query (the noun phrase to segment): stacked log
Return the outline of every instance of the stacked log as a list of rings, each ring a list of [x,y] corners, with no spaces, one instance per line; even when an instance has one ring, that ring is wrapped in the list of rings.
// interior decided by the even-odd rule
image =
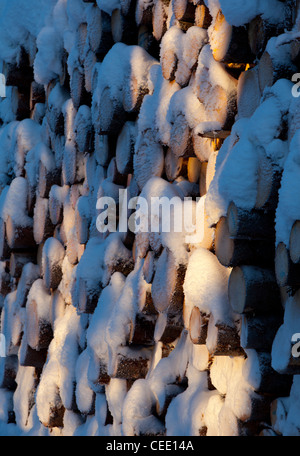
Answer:
[[[185,424],[189,435],[282,435],[300,432],[300,425],[293,423],[291,399],[297,397],[299,368],[297,328],[299,321],[300,211],[288,177],[298,172],[297,141],[298,122],[296,101],[291,100],[289,79],[298,66],[296,5],[294,1],[275,2],[281,17],[259,11],[237,18],[218,8],[214,2],[187,0],[121,0],[112,11],[111,2],[79,0],[76,13],[61,2],[57,9],[71,15],[65,40],[61,39],[53,68],[42,71],[43,37],[28,36],[27,46],[19,46],[15,60],[2,61],[8,96],[0,102],[0,143],[4,156],[0,164],[0,295],[1,333],[6,337],[5,357],[0,355],[0,391],[7,399],[7,422],[14,423],[25,432],[63,435],[68,432],[104,435],[173,435]],[[143,204],[160,198],[160,212],[153,214]],[[58,10],[47,20],[54,31]],[[287,199],[294,201],[289,212],[283,208]],[[167,215],[176,215],[166,231]]]

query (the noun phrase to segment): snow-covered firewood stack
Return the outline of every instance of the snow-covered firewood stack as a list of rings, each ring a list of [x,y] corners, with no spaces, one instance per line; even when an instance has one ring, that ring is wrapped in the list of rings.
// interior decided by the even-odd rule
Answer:
[[[6,82],[5,97],[0,99],[0,333],[0,386],[0,434],[47,435],[178,436],[300,435],[299,394],[300,358],[297,343],[300,338],[300,221],[299,98],[291,80],[299,67],[300,15],[298,1],[204,0],[7,0],[0,17],[0,69]],[[180,231],[172,225],[165,231],[161,212],[151,228],[133,230],[138,220],[151,221],[147,209],[153,201],[169,201],[170,214],[182,225]],[[105,229],[103,220],[108,201],[116,202]]]

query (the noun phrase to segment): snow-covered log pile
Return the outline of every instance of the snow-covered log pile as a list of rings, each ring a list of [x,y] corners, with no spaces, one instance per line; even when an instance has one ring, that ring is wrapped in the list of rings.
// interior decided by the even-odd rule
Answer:
[[[6,97],[0,100],[0,287],[1,333],[6,341],[0,352],[0,434],[51,435],[171,435],[226,436],[253,435],[300,435],[300,360],[295,334],[300,333],[300,163],[299,102],[290,79],[299,67],[300,12],[297,0],[17,0],[0,0],[0,64],[6,83]],[[181,229],[162,230],[162,217],[156,221],[156,230],[130,230],[134,206],[123,212],[128,200],[139,196],[138,205],[160,198],[176,201],[171,211],[178,219],[188,212],[191,220]],[[104,233],[98,228],[104,208],[99,202],[104,197],[116,202],[116,217]]]

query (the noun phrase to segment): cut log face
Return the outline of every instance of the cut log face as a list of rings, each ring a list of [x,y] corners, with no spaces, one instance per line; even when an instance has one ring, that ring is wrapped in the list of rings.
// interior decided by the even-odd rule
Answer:
[[[163,0],[159,0],[155,2],[153,10],[152,20],[153,34],[154,38],[158,41],[160,40],[167,30],[168,9],[169,8],[165,5]]]
[[[278,315],[259,315],[255,316],[247,315],[242,315],[241,334],[241,346],[245,349],[254,349],[258,351],[262,351],[270,354],[274,338],[279,328],[282,323],[282,316]]]
[[[45,349],[47,349],[53,337],[53,333],[50,318],[47,320],[42,316],[39,309],[40,305],[34,300],[28,302],[26,307],[26,311],[28,323],[27,332],[27,337],[28,345],[34,350],[39,351]]]
[[[152,2],[148,2],[146,3],[142,0],[137,0],[136,5],[136,12],[135,19],[136,17],[136,22],[138,26],[143,25],[151,25],[152,23],[152,16],[153,6],[154,6]]]
[[[34,367],[38,369],[42,369],[46,361],[47,355],[47,349],[42,349],[38,351],[31,348],[27,342],[26,337],[23,336],[20,349],[19,356],[19,362],[21,366],[28,366]]]
[[[42,198],[47,198],[49,197],[49,193],[52,186],[53,185],[59,185],[60,181],[60,174],[58,170],[57,169],[51,170],[47,170],[43,163],[40,163],[39,169],[38,190],[38,195]]]
[[[173,315],[171,314],[166,313],[162,314],[159,314],[156,324],[154,337],[155,341],[160,342],[167,345],[172,343],[179,338],[184,328],[184,326],[182,314]]]
[[[254,57],[249,46],[248,39],[248,34],[245,27],[237,27],[229,25],[226,20],[221,10],[220,9],[213,23],[213,30],[210,39],[214,58],[219,62],[228,63],[250,63],[253,61]]]
[[[115,378],[131,380],[136,380],[141,378],[145,378],[148,372],[150,360],[150,356],[151,352],[147,349],[135,349],[131,348],[129,352],[127,348],[127,353],[119,353],[117,356],[112,377]]]
[[[57,240],[53,238],[48,238],[43,246],[42,261],[43,278],[47,289],[49,290],[53,290],[57,289],[61,280],[63,275],[62,270],[62,264],[65,254],[65,250],[61,243]]]
[[[259,62],[258,68],[259,86],[262,93],[266,87],[270,87],[278,80],[282,78],[290,79],[297,69],[293,63],[288,61],[283,62],[277,58],[272,58],[272,56],[265,50]]]
[[[289,247],[290,257],[293,263],[298,264],[300,264],[300,221],[295,221],[291,229]]]
[[[160,403],[159,399],[155,393],[154,391],[154,394],[156,398],[156,412],[160,418],[160,419],[164,419],[167,413],[168,409],[169,406],[173,398],[174,398],[178,395],[184,392],[184,388],[180,387],[179,385],[173,384],[168,384],[167,386],[166,384],[165,398],[163,403]]]
[[[268,212],[264,210],[254,209],[249,211],[237,207],[235,203],[231,202],[228,208],[227,215],[228,227],[230,236],[241,239],[260,239],[271,240],[275,239],[275,214],[272,212]]]
[[[133,159],[135,143],[137,135],[137,127],[135,122],[127,121],[124,126],[118,137],[116,148],[116,163],[118,171],[122,174],[132,174],[133,170]]]
[[[49,413],[48,420],[43,422],[42,424],[46,427],[51,429],[54,428],[62,428],[64,424],[64,420],[65,408],[62,402],[59,390],[59,388],[57,388],[56,392],[52,401],[51,406],[49,403]]]
[[[155,323],[156,317],[143,315],[144,314],[137,314],[134,321],[131,322],[130,328],[130,332],[128,341],[129,345],[137,345],[150,346],[154,345],[154,339]]]
[[[18,367],[18,356],[16,355],[10,355],[12,356],[8,356],[2,357],[0,359],[0,387],[11,391],[15,391],[17,385],[15,380],[16,378]]]
[[[280,291],[277,285],[274,272],[270,269],[266,269],[255,266],[241,266],[233,268],[229,281],[229,300],[233,311],[237,313],[260,312],[260,313],[269,312],[273,313],[281,309],[281,300]]]
[[[178,157],[191,157],[194,155],[192,139],[192,132],[190,128],[184,115],[179,113],[176,117],[174,122],[171,128],[171,139],[172,137],[171,146],[172,152]]]
[[[33,252],[12,252],[10,258],[9,271],[10,269],[10,275],[15,278],[19,279],[21,276],[23,268],[27,263],[35,263],[36,261],[36,254],[33,250]]]
[[[300,264],[295,264],[291,261],[289,251],[285,245],[285,244],[281,242],[277,245],[275,256],[275,270],[277,282],[280,287],[288,286],[295,289],[299,288],[300,282],[300,275],[299,277],[300,269]]]
[[[173,49],[169,48],[165,49],[163,47],[161,61],[162,72],[164,79],[171,81],[174,81],[178,65],[178,58],[176,54]]]
[[[259,146],[258,148],[259,162],[258,173],[257,196],[256,200],[255,207],[264,209],[268,211],[275,211],[277,207],[278,201],[278,193],[281,183],[282,171],[277,168],[266,155],[266,153],[263,147]]]
[[[210,355],[213,356],[240,356],[244,355],[244,350],[241,346],[238,328],[237,326],[232,327],[226,324],[220,323],[215,323],[213,316],[211,315],[209,319],[207,334],[206,345]]]
[[[10,256],[11,250],[9,246],[8,245],[6,233],[6,226],[5,222],[1,219],[0,220],[0,261],[2,261],[9,258]]]
[[[208,325],[209,317],[201,311],[198,307],[194,307],[191,312],[189,324],[189,332],[191,340],[193,344],[201,345],[205,345],[206,342]]]
[[[198,4],[196,7],[195,14],[195,25],[202,28],[207,29],[208,29],[211,24],[212,20],[212,18],[210,14],[209,9],[206,5],[202,4]]]
[[[187,173],[187,159],[183,157],[179,157],[173,153],[172,149],[168,148],[165,158],[165,172],[168,179],[168,180],[172,182],[180,176],[185,176]]]
[[[135,18],[131,12],[124,14],[121,9],[117,8],[112,12],[111,20],[111,24],[112,36],[115,43],[119,42],[123,42],[128,45],[136,44],[137,38],[137,31],[135,25]]]
[[[230,236],[227,219],[223,216],[217,224],[215,235],[215,248],[216,254],[220,262],[224,266],[229,267],[229,266],[233,267],[245,264],[246,265],[251,265],[262,264],[263,266],[267,265],[271,265],[274,260],[274,248],[273,244],[265,241],[259,240],[233,239]]]
[[[176,19],[179,21],[194,23],[195,19],[195,9],[196,9],[195,5],[187,0],[181,1],[183,0],[174,0],[173,3],[173,9]]]
[[[243,377],[249,382],[256,392],[263,394],[278,395],[283,395],[285,396],[289,394],[292,383],[292,375],[282,375],[275,371],[271,366],[271,354],[252,350],[247,350],[247,359],[246,359],[242,369]]]
[[[276,435],[282,435],[283,429],[286,421],[288,410],[288,405],[287,403],[289,399],[288,397],[280,397],[272,401],[270,408],[270,415],[271,423],[272,427],[276,433]]]
[[[152,283],[155,271],[155,267],[156,261],[155,255],[153,251],[149,251],[146,256],[144,262],[143,267],[143,271],[144,277],[146,281],[148,284]]]
[[[107,179],[114,183],[115,184],[121,186],[126,186],[127,180],[127,175],[125,174],[121,174],[118,169],[117,166],[116,161],[116,157],[113,157],[110,162],[107,169]]]
[[[252,20],[249,25],[249,29],[248,33],[249,39],[249,43],[252,53],[259,58],[260,58],[266,47],[268,40],[273,36],[277,36],[283,32],[282,26],[280,31],[280,25],[275,25],[265,20],[260,16],[258,16]]]
[[[51,221],[49,211],[49,201],[47,198],[43,198],[37,197],[35,206],[34,211],[34,219],[33,232],[34,240],[36,244],[40,244],[46,240],[47,238],[51,236],[54,230],[54,226]]]
[[[260,89],[258,75],[258,71],[257,66],[247,71],[242,72],[238,80],[237,95],[237,99],[238,117],[251,117],[255,110],[259,106],[262,94]]]
[[[91,285],[89,284],[82,278],[80,280],[79,290],[78,309],[79,313],[85,313],[92,314],[96,308],[99,297],[101,293],[101,287],[99,283]]]
[[[125,112],[123,105],[121,101],[113,98],[108,87],[105,87],[101,94],[101,106],[106,108],[100,110],[99,119],[99,128],[98,133],[107,135],[108,134],[119,134],[124,124],[126,119]]]
[[[193,183],[197,183],[200,181],[201,169],[201,162],[195,157],[189,157],[187,167],[187,175],[189,182]]]

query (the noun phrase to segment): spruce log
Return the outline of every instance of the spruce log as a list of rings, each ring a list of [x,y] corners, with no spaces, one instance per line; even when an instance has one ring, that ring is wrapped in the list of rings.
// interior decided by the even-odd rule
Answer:
[[[272,56],[266,49],[260,59],[258,66],[258,70],[259,86],[262,93],[266,87],[271,87],[278,80],[282,78],[291,79],[292,75],[297,72],[297,68],[293,62],[287,58],[283,61],[276,55],[281,53],[279,52]],[[284,48],[284,46],[291,46],[289,45],[282,45],[283,49],[282,52],[287,52]]]
[[[237,101],[238,117],[251,117],[259,105],[261,100],[262,94],[259,84],[258,73],[258,66],[242,72],[238,79],[237,94]]]
[[[172,343],[179,338],[181,334],[184,329],[184,324],[183,320],[182,313],[175,315],[171,313],[164,313],[159,315],[156,324],[154,336],[155,342],[160,342],[167,345]]]
[[[192,3],[187,0],[173,0],[173,8],[174,14],[177,20],[179,21],[188,22],[193,24],[195,21],[195,14],[196,6]]]
[[[163,312],[167,310],[169,315],[176,315],[177,313],[182,311],[184,295],[183,292],[183,285],[186,269],[186,265],[177,265],[173,253],[167,249],[164,249],[156,264],[156,269],[152,285],[152,295],[154,306],[158,312]],[[161,280],[163,276],[165,280]]]
[[[273,315],[243,315],[242,320],[240,334],[241,346],[245,349],[254,349],[258,351],[262,351],[268,353],[271,351],[274,338],[282,322],[282,315]]]
[[[136,5],[136,12],[135,17],[137,26],[144,25],[151,25],[152,21],[152,17],[154,4],[153,2],[144,2],[144,0],[137,0]]]
[[[130,331],[128,339],[128,344],[133,346],[136,345],[150,346],[154,345],[154,338],[155,324],[156,316],[150,316],[146,315],[142,314],[136,314],[134,321],[131,321],[130,326]]]
[[[201,169],[201,163],[198,159],[197,157],[190,157],[188,158],[187,167],[187,177],[190,183],[197,183],[200,181]]]
[[[209,319],[207,331],[206,345],[210,355],[213,356],[239,356],[244,355],[244,351],[241,345],[240,341],[238,324],[233,325],[235,326],[230,326],[224,323],[216,323],[212,314],[211,314]]]
[[[127,174],[132,174],[133,170],[133,160],[134,150],[137,134],[137,127],[136,123],[131,121],[127,121],[124,125],[118,137],[116,148],[116,163],[119,173],[126,175]]]
[[[267,269],[256,266],[248,266],[242,265],[233,269],[230,275],[229,284],[229,298],[230,304],[234,312],[238,313],[261,312],[259,313],[269,312],[273,313],[279,311],[281,308],[281,297],[279,288],[276,282],[276,278],[273,269]]]
[[[49,193],[49,214],[51,222],[54,226],[62,223],[63,219],[63,204],[68,192],[69,188],[70,187],[66,186],[62,187],[57,185],[53,185]]]
[[[141,348],[137,347],[123,350],[125,349],[120,348],[120,353],[118,353],[116,357],[115,364],[112,368],[112,371],[107,372],[114,378],[124,379],[131,380],[136,380],[141,378],[145,378],[148,372],[150,361],[152,351],[147,348]]]
[[[275,211],[277,207],[278,203],[278,192],[280,187],[282,174],[282,170],[267,156],[265,151],[262,146],[258,146],[259,165],[258,169],[257,194],[255,208],[264,209],[267,211]]]
[[[112,12],[111,21],[111,25],[112,37],[115,43],[122,42],[128,45],[135,45],[137,41],[137,29],[135,21],[134,11],[129,11],[125,16],[121,9],[117,8]]]
[[[49,193],[52,186],[53,185],[59,185],[60,181],[60,172],[56,169],[47,169],[47,167],[41,162],[40,161],[39,170],[38,186],[37,190],[39,197],[43,198],[47,198],[49,197]]]
[[[39,84],[35,81],[34,80],[31,84],[30,89],[30,110],[31,112],[34,108],[36,104],[41,103],[39,104],[44,104],[45,102],[45,93],[44,86],[40,84]]]
[[[199,4],[196,6],[195,13],[195,25],[202,28],[207,29],[208,29],[211,24],[212,20],[209,9],[205,4]]]
[[[250,48],[253,54],[259,59],[262,55],[266,47],[267,43],[271,37],[277,36],[284,32],[283,23],[279,24],[273,24],[266,20],[260,16],[258,16],[252,20],[249,25],[248,35]]]
[[[276,248],[275,257],[275,267],[276,279],[279,286],[283,287],[287,286],[293,289],[299,288],[300,284],[300,265],[296,264],[291,261],[289,251],[284,243],[280,242]]]
[[[109,87],[105,87],[101,94],[101,109],[99,115],[99,125],[98,122],[95,126],[96,132],[102,134],[119,134],[126,120],[125,111],[121,100],[114,98],[111,94]]]
[[[269,242],[260,240],[232,239],[230,236],[226,217],[222,217],[217,224],[215,234],[215,251],[219,261],[224,266],[229,267],[233,267],[241,265],[254,265],[259,264],[263,266],[271,265],[274,260],[274,244]]]
[[[248,35],[246,27],[240,26],[242,27],[231,26],[226,20],[221,10],[220,10],[217,15],[212,24],[212,30],[210,38],[213,56],[217,61],[225,63],[250,63],[254,61],[254,56],[250,48],[248,41]],[[226,39],[223,38],[225,33]]]
[[[288,411],[289,405],[289,397],[278,397],[272,401],[270,409],[270,415],[271,423],[272,427],[277,434],[277,435],[281,435],[284,431],[284,426],[286,422],[287,418]]]
[[[199,191],[200,197],[205,196],[207,192],[208,188],[207,183],[207,172],[208,162],[202,162],[201,164],[199,180]]]
[[[44,282],[48,291],[57,289],[61,280],[63,275],[62,270],[62,265],[65,254],[65,250],[62,244],[55,238],[51,237],[46,240],[43,246],[42,259],[42,270]]]
[[[53,234],[54,230],[54,226],[51,221],[49,211],[49,201],[47,198],[43,198],[37,197],[34,210],[34,215],[33,219],[34,221],[33,228],[33,232],[34,240],[36,244],[40,244]]]
[[[45,314],[45,309],[42,309],[43,303],[37,301],[33,299],[27,301],[26,310],[26,337],[28,345],[34,350],[39,351],[43,350],[47,350],[50,343],[53,337],[53,332],[51,324],[50,315],[50,307]]]
[[[127,182],[127,175],[119,172],[116,161],[116,157],[113,157],[110,162],[107,168],[107,179],[114,183],[114,184],[125,187]]]
[[[246,359],[242,369],[243,376],[248,383],[253,387],[255,392],[265,394],[276,395],[283,395],[285,396],[289,395],[293,379],[292,375],[282,375],[275,371],[271,366],[271,354],[262,352],[258,352],[254,350],[247,350],[247,359]]]
[[[275,240],[275,213],[270,211],[266,211],[262,209],[245,210],[240,208],[233,202],[231,202],[228,207],[227,214],[227,218],[229,233],[233,238],[255,240],[255,239],[262,240]]]
[[[198,345],[205,345],[207,336],[208,324],[209,320],[209,316],[202,312],[200,310],[196,305],[191,312],[189,323],[189,332],[192,343]]]
[[[168,181],[172,182],[180,176],[185,176],[187,173],[187,165],[188,163],[187,158],[183,157],[179,157],[175,154],[174,153],[171,148],[168,148],[165,158],[165,171]]]
[[[17,385],[16,380],[15,382],[19,364],[17,355],[13,355],[0,358],[0,389],[6,389],[10,391],[15,391]]]
[[[158,41],[160,41],[163,36],[166,32],[167,30],[168,10],[168,6],[166,6],[164,0],[157,0],[154,5],[153,9],[152,22],[153,34],[154,38]]]
[[[94,139],[94,151],[96,160],[99,165],[104,166],[108,166],[109,163],[115,152],[116,142],[115,137],[113,136],[108,135],[104,135],[96,133]]]
[[[25,307],[28,294],[30,289],[33,282],[39,278],[40,274],[40,269],[38,265],[31,263],[27,263],[22,270],[21,276],[18,283],[16,295],[16,301],[20,308]]]
[[[8,215],[6,222],[6,226],[5,226],[8,245],[11,249],[15,250],[20,249],[30,249],[35,247],[34,230],[34,226],[31,225],[23,226],[16,224],[12,217]]]
[[[10,275],[15,278],[18,279],[20,278],[23,270],[23,267],[28,263],[35,263],[36,261],[36,252],[34,251],[24,252],[20,251],[18,252],[12,252],[10,256],[10,260],[9,267]]]
[[[153,251],[149,251],[146,255],[143,265],[143,274],[145,279],[148,284],[152,283],[155,271],[156,260],[155,255]]]
[[[92,284],[80,277],[78,287],[79,291],[79,295],[77,305],[78,311],[81,313],[85,313],[92,314],[96,308],[102,288],[98,282]]]
[[[296,264],[300,264],[300,221],[296,220],[294,223],[291,230],[289,244],[289,249],[290,257],[293,263]]]
[[[72,101],[76,110],[78,110],[81,105],[90,105],[90,94],[86,90],[85,85],[85,81],[84,68],[81,66],[76,66],[72,71],[70,77],[70,89]]]
[[[37,369],[42,369],[46,361],[47,355],[47,349],[42,349],[38,351],[33,349],[29,345],[27,341],[27,339],[25,335],[23,335],[19,353],[19,362],[20,366],[29,366],[34,367]]]
[[[194,155],[192,136],[192,131],[183,113],[178,113],[171,127],[171,149],[174,154],[178,157],[193,157]]]
[[[8,245],[6,234],[6,225],[2,218],[0,218],[0,261],[2,261],[9,258],[11,251],[10,247]]]

